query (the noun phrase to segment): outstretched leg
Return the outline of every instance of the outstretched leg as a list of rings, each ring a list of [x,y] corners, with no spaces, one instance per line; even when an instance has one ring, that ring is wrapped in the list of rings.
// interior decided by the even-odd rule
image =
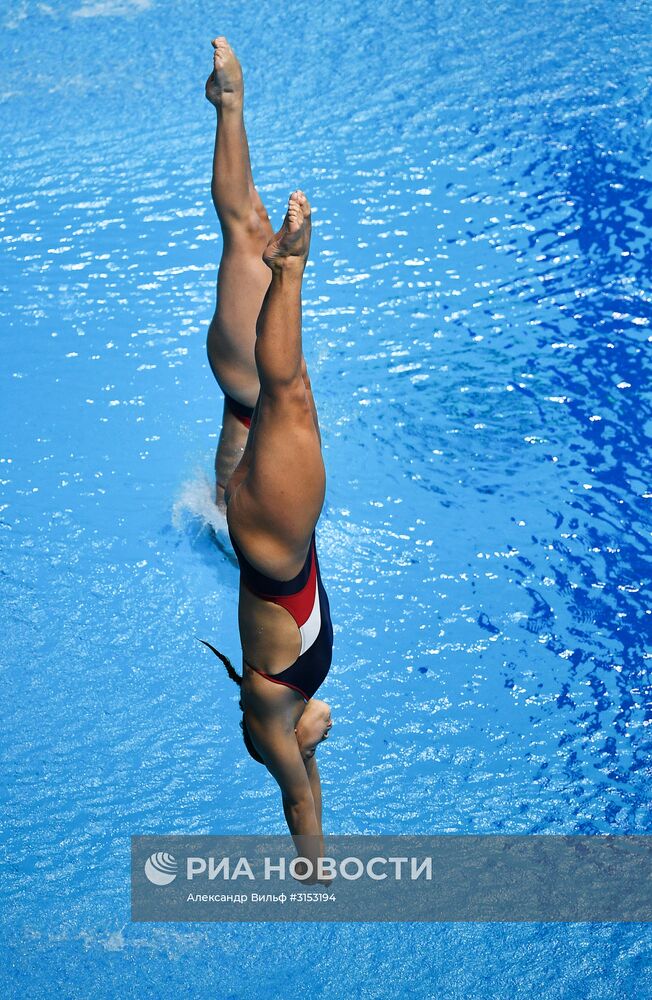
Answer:
[[[260,388],[255,418],[242,461],[229,484],[228,507],[229,526],[246,557],[260,571],[278,579],[289,579],[297,573],[305,561],[312,534],[323,504],[325,477],[319,434],[301,343],[301,286],[310,240],[310,207],[304,194],[295,192],[291,195],[284,226],[264,250],[263,258],[271,272],[271,281],[258,318],[255,352]]]
[[[223,235],[223,252],[218,272],[216,309],[208,331],[207,348],[211,368],[222,390],[239,403],[252,407],[256,403],[259,387],[254,358],[256,320],[270,280],[270,273],[260,257],[273,232],[263,204],[254,186],[243,114],[244,87],[240,64],[225,38],[214,39],[214,68],[206,83],[206,97],[216,108],[217,122],[211,191]],[[222,429],[216,455],[217,503],[223,505],[223,489],[240,458],[247,438],[247,429],[225,404]]]

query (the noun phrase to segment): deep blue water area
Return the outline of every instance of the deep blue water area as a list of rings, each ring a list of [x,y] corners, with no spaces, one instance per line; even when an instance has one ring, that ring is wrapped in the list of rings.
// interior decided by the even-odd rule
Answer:
[[[315,209],[312,253],[304,288],[304,345],[320,415],[328,484],[318,546],[335,625],[334,665],[320,694],[331,704],[335,726],[320,754],[326,833],[650,833],[650,435],[650,68],[652,8],[645,2],[423,0],[186,4],[173,0],[7,0],[2,9],[0,257],[0,544],[2,704],[3,989],[6,996],[289,998],[521,998],[652,998],[651,934],[646,925],[587,924],[141,925],[129,922],[129,837],[139,833],[282,833],[285,826],[276,785],[242,750],[235,688],[194,637],[209,638],[237,660],[237,573],[210,493],[222,400],[204,357],[222,241],[209,194],[214,116],[203,95],[215,34],[226,33],[244,65],[248,129],[255,180],[274,222],[280,222],[289,190],[301,185]]]

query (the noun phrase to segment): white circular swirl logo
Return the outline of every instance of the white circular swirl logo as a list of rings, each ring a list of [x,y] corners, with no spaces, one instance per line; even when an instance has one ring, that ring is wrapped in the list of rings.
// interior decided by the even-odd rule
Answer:
[[[169,884],[176,878],[178,867],[176,860],[173,855],[163,852],[156,852],[149,857],[145,863],[144,870],[146,876],[151,883],[161,886]]]

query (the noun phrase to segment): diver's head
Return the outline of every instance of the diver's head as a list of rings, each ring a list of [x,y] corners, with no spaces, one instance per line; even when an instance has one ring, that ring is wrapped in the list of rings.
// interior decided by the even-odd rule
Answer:
[[[295,728],[295,733],[303,759],[308,760],[314,757],[317,746],[329,736],[329,732],[333,724],[330,707],[326,702],[312,697],[308,702]],[[245,722],[242,692],[239,701],[239,707],[243,714],[240,722],[244,743],[248,753],[253,759],[262,764],[266,763],[255,749]],[[223,654],[207,641],[199,640],[216,655],[224,665],[230,678],[242,689],[242,676],[236,671],[228,657]]]
[[[328,738],[330,730],[333,724],[330,707],[327,703],[313,697],[307,704],[295,728],[295,732],[302,756],[306,761],[314,756],[317,746],[324,740]]]

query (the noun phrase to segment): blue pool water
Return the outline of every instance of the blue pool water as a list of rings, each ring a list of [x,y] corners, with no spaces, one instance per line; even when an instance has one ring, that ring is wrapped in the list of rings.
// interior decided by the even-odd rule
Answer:
[[[281,833],[278,790],[242,750],[234,687],[193,637],[211,638],[236,657],[236,569],[214,540],[210,477],[222,405],[203,353],[221,244],[209,194],[213,116],[203,97],[213,34],[228,34],[246,69],[248,125],[256,180],[275,221],[292,187],[303,186],[315,205],[313,255],[305,290],[304,338],[322,423],[328,484],[319,545],[336,628],[335,662],[323,690],[337,725],[321,755],[326,833],[649,833],[650,738],[649,474],[650,204],[650,4],[617,0],[393,1],[185,4],[176,0],[9,0],[3,5],[0,104],[5,184],[0,198],[2,443],[0,453],[1,631],[4,716],[2,982],[5,996],[289,998],[542,998],[652,998],[651,933],[645,925],[136,925],[129,919],[129,837],[136,833]]]

